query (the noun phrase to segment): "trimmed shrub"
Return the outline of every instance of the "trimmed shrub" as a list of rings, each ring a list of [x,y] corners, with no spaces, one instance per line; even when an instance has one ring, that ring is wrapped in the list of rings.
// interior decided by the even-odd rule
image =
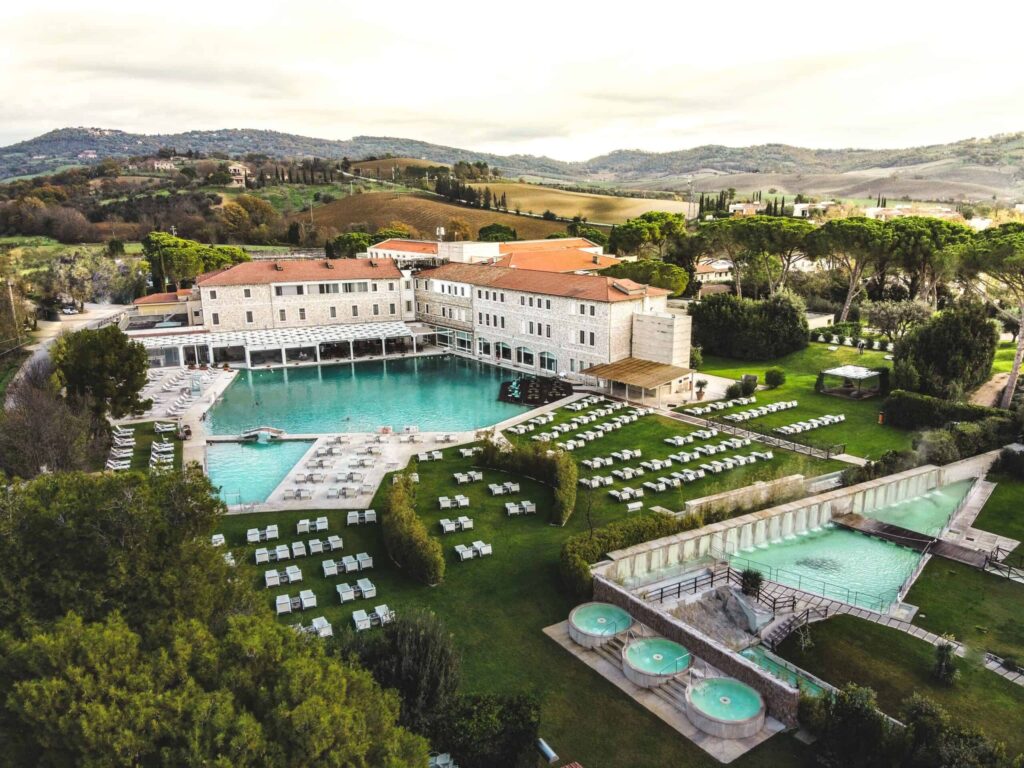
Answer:
[[[735,382],[727,387],[725,391],[725,399],[737,399],[743,395],[743,385],[739,382]]]
[[[752,375],[745,375],[740,382],[741,393],[744,397],[748,397],[756,391],[757,387],[757,377]]]
[[[765,372],[764,380],[766,385],[771,388],[776,388],[784,384],[786,380],[786,376],[784,370],[780,367],[770,367]]]
[[[576,501],[578,478],[578,469],[576,463],[565,452],[555,451],[549,455],[546,445],[533,443],[521,445],[500,446],[495,441],[486,441],[477,459],[479,465],[534,479],[553,488],[554,500],[550,516],[551,523],[564,526],[572,516]]]
[[[952,421],[978,421],[992,416],[1005,417],[1008,412],[998,409],[964,403],[951,402],[938,398],[897,389],[891,392],[882,407],[887,424],[906,429],[918,429],[928,427],[940,427]]]
[[[606,553],[684,531],[694,529],[704,524],[699,515],[680,518],[659,514],[628,518],[610,523],[593,531],[575,535],[566,540],[562,548],[559,567],[561,578],[568,589],[581,600],[591,596],[592,583],[590,565],[600,560]]]
[[[744,595],[755,597],[759,596],[763,580],[762,574],[758,571],[749,567],[743,571],[741,575],[741,590]]]
[[[958,460],[960,456],[956,443],[951,432],[943,429],[937,429],[924,432],[919,441],[917,447],[925,463],[944,465]]]
[[[761,302],[722,293],[714,294],[691,306],[689,311],[693,318],[694,341],[709,353],[743,360],[762,360],[776,358],[804,348],[808,345],[809,332],[803,302],[794,295],[782,293]]]
[[[859,322],[838,322],[827,328],[821,330],[825,331],[829,331],[834,335],[842,337],[846,337],[856,339],[862,337],[863,328],[863,324]]]
[[[1024,452],[1018,451],[1011,448],[1004,448],[1001,452],[993,467],[993,471],[1008,474],[1018,479],[1024,479]]]
[[[690,353],[690,367],[695,370],[699,370],[703,364],[702,348],[699,346],[692,346]]]
[[[392,486],[387,494],[381,522],[382,537],[389,556],[413,578],[428,585],[438,584],[444,580],[445,562],[442,548],[437,539],[430,537],[422,521],[416,513],[413,502],[412,484],[407,476],[402,475],[400,480]]]

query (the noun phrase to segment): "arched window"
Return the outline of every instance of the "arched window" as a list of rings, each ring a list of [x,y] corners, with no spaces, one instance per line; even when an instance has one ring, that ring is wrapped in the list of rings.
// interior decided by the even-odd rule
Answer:
[[[516,363],[526,366],[534,366],[535,357],[534,353],[529,349],[525,347],[516,347]]]
[[[541,369],[547,371],[554,373],[557,369],[557,359],[553,354],[546,352],[541,352],[539,356],[539,364]]]
[[[512,348],[507,344],[503,342],[498,342],[495,346],[495,356],[500,359],[507,360],[512,360]]]
[[[477,342],[478,350],[478,354],[490,356],[491,352],[491,343],[484,338],[478,336]]]

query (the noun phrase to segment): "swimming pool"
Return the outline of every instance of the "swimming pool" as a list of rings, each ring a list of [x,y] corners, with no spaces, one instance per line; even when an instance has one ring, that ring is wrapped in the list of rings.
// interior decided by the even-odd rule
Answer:
[[[921,495],[877,509],[865,512],[866,516],[911,530],[932,536],[938,536],[946,525],[953,513],[972,487],[975,479],[967,479],[938,488]]]
[[[263,443],[212,443],[207,446],[207,471],[213,485],[219,487],[220,498],[230,505],[244,503],[263,503],[271,493],[313,444],[309,441],[286,441]]]
[[[416,425],[423,431],[465,431],[491,425],[522,413],[526,407],[498,401],[500,382],[517,375],[483,363],[452,356],[432,356],[301,368],[241,371],[207,415],[207,427],[214,435],[237,434],[252,426],[273,426],[295,435],[334,432],[370,432],[386,424],[400,431],[406,425]]]
[[[860,533],[830,526],[751,550],[743,550],[730,557],[730,564],[739,569],[754,568],[770,579],[793,587],[878,611],[884,611],[897,599],[899,589],[913,571],[921,556],[915,551]]]

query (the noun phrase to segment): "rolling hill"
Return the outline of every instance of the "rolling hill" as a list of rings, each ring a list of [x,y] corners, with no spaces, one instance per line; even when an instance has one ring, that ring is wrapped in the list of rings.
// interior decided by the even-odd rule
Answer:
[[[649,199],[574,192],[532,184],[493,182],[470,185],[481,189],[487,187],[497,196],[505,195],[509,209],[540,214],[548,210],[565,219],[580,214],[590,222],[601,224],[617,224],[646,212],[654,210],[688,214],[691,218],[697,214],[696,206],[677,200]]]
[[[1024,132],[905,149],[809,149],[780,144],[737,147],[710,145],[672,152],[616,151],[578,163],[527,155],[502,156],[402,138],[359,136],[346,140],[329,140],[263,130],[237,129],[147,135],[100,128],[64,128],[0,149],[0,178],[50,171],[67,164],[97,162],[102,158],[152,154],[162,148],[237,155],[254,153],[277,157],[357,158],[390,156],[447,165],[460,160],[486,162],[511,178],[522,176],[537,180],[586,182],[638,189],[682,190],[692,182],[697,189],[765,189],[772,185],[793,193],[901,196],[905,194],[927,199],[1019,198],[1024,192]]]
[[[351,225],[364,224],[371,231],[397,221],[412,226],[427,239],[433,239],[437,226],[447,226],[450,219],[459,218],[468,222],[474,236],[481,227],[494,223],[504,224],[515,229],[521,239],[541,239],[552,233],[565,231],[565,223],[465,207],[418,195],[384,192],[376,192],[349,196],[313,209],[313,218],[318,226],[332,227],[340,232],[346,231]],[[291,217],[297,220],[308,221],[308,212]]]

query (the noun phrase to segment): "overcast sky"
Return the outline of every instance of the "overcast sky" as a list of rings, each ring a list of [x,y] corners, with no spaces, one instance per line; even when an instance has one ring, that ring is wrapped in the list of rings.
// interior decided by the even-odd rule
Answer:
[[[901,147],[1024,130],[1024,82],[1018,37],[1024,12],[1016,1],[979,4],[745,2],[568,2],[564,0],[471,3],[403,1],[249,2],[15,2],[0,7],[0,145],[15,142],[61,126],[93,126],[148,133],[235,127],[264,128],[334,139],[363,135],[399,136],[497,153],[530,152],[574,161],[624,147],[666,152],[711,143],[738,145],[779,142],[812,147]]]

